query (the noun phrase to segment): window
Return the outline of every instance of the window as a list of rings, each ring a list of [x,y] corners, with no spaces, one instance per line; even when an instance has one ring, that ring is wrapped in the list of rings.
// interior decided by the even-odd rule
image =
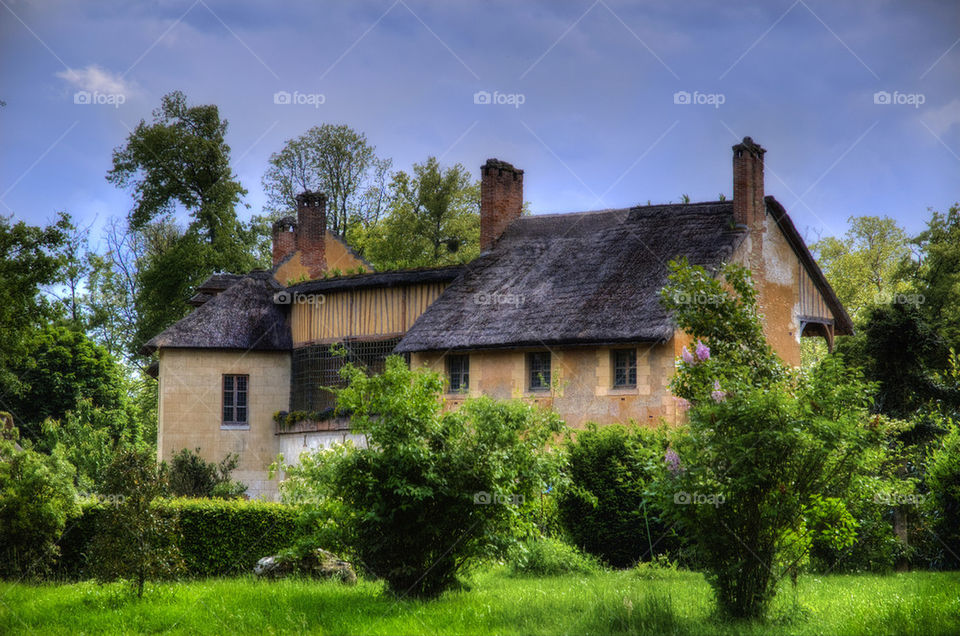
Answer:
[[[248,426],[248,393],[249,375],[242,375],[224,374],[223,379],[223,393],[222,426]]]
[[[529,386],[529,391],[546,391],[550,389],[551,379],[551,356],[550,352],[534,352],[528,354]]]
[[[447,357],[447,368],[449,383],[449,389],[451,393],[466,393],[469,389],[469,355],[451,355]]]
[[[632,388],[636,387],[637,379],[637,372],[636,349],[613,350],[613,384],[615,388]]]

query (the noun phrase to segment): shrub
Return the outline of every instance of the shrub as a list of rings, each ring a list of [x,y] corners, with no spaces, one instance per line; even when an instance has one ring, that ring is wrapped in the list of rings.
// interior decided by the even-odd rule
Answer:
[[[929,489],[930,504],[933,520],[933,530],[943,547],[942,566],[948,569],[960,567],[960,509],[960,426],[956,422],[948,421],[949,428],[930,455],[927,464],[926,484]]]
[[[176,531],[176,518],[161,511],[151,503],[167,489],[151,451],[124,450],[117,453],[105,472],[102,494],[106,502],[98,529],[90,546],[89,566],[100,581],[110,581],[123,578],[130,581],[138,597],[142,597],[145,581],[164,577],[178,572],[181,566]]]
[[[193,451],[182,449],[172,457],[168,477],[170,493],[180,497],[214,497],[227,499],[241,497],[248,488],[240,482],[231,481],[230,475],[240,462],[237,454],[229,454],[218,464],[206,461],[201,457],[199,447]]]
[[[177,522],[168,526],[167,542],[175,542],[182,558],[183,573],[189,576],[202,577],[233,575],[251,572],[257,561],[264,556],[275,555],[292,545],[298,539],[296,509],[289,505],[259,501],[204,499],[157,499],[151,504],[158,514]],[[88,567],[88,555],[95,536],[102,531],[105,514],[111,505],[105,497],[87,499],[80,503],[81,516],[73,520],[63,535],[60,543],[63,555],[56,573],[67,580],[87,577],[92,568]]]
[[[12,439],[0,438],[0,577],[36,577],[45,574],[59,555],[58,542],[69,518],[79,513],[73,483],[75,470],[59,451],[47,456],[30,449],[18,449],[13,440],[17,437],[16,428],[3,432]]]
[[[724,266],[721,279],[684,262],[672,262],[669,283],[662,291],[662,301],[680,327],[698,341],[694,352],[686,351],[670,386],[676,396],[690,406],[687,434],[677,436],[668,476],[657,485],[666,509],[695,547],[699,561],[704,564],[722,613],[732,618],[758,618],[764,615],[775,593],[778,580],[786,574],[794,575],[808,553],[812,529],[806,519],[828,520],[823,508],[828,498],[844,497],[853,478],[866,473],[866,467],[888,432],[868,417],[871,389],[858,372],[845,368],[840,357],[828,356],[808,373],[790,370],[767,345],[749,272],[741,266]],[[818,528],[819,536],[832,536],[839,546],[853,542],[851,526],[842,513],[833,517],[843,523]],[[719,299],[708,312],[681,299],[702,296]]]
[[[296,515],[293,507],[282,504],[258,501],[194,499],[177,499],[159,502],[160,507],[174,513],[178,519],[181,537],[180,549],[188,574],[196,576],[219,576],[249,573],[260,558],[275,554],[288,547],[296,540]]]
[[[351,410],[354,430],[366,434],[370,448],[357,448],[347,443],[313,455],[301,455],[299,467],[285,466],[289,478],[281,485],[287,498],[306,503],[308,523],[316,520],[317,539],[339,552],[341,544],[368,572],[385,579],[392,592],[430,597],[456,584],[458,571],[484,557],[503,550],[513,541],[521,514],[519,502],[538,496],[546,483],[555,483],[545,445],[563,426],[557,416],[519,401],[498,402],[485,398],[468,400],[455,412],[441,413],[442,376],[425,370],[410,370],[400,356],[389,357],[382,375],[369,376],[351,364],[341,370],[349,386],[337,391],[337,409]]]
[[[677,547],[677,542],[669,527],[662,519],[663,514],[656,499],[645,494],[654,472],[662,467],[662,458],[668,443],[666,431],[616,425],[600,428],[592,425],[566,445],[567,465],[570,481],[561,491],[558,502],[559,515],[565,531],[575,545],[615,567],[627,567]]]
[[[511,574],[518,575],[554,576],[571,573],[594,573],[600,570],[598,562],[580,552],[574,547],[558,539],[543,537],[518,542],[509,550],[509,563]]]

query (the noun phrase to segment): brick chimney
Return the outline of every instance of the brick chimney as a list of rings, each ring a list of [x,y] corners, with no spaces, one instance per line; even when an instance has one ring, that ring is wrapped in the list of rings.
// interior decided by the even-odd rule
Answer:
[[[753,230],[758,229],[765,217],[764,186],[764,177],[763,156],[766,151],[749,137],[745,137],[742,142],[733,147],[733,202],[735,222],[746,226]]]
[[[521,216],[523,201],[523,170],[516,169],[511,164],[495,159],[488,159],[481,169],[481,229],[480,246],[482,252],[491,249],[509,224]]]
[[[297,225],[296,220],[292,217],[288,216],[280,219],[274,222],[272,228],[272,262],[275,267],[294,252],[296,248],[295,230]]]
[[[295,246],[300,252],[301,263],[306,268],[311,279],[318,278],[326,271],[325,248],[326,218],[325,208],[326,204],[326,195],[319,192],[307,192],[297,195],[297,224],[295,232]]]

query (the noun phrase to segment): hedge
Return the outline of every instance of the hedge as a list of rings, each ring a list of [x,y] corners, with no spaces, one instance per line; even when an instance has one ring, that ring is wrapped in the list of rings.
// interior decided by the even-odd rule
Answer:
[[[289,547],[298,539],[295,508],[284,504],[259,501],[204,499],[173,499],[156,501],[155,505],[177,517],[178,536],[172,538],[177,541],[185,564],[187,575],[199,577],[233,575],[250,572],[259,559]],[[78,579],[87,577],[86,558],[90,542],[97,531],[98,518],[107,504],[87,502],[81,506],[81,516],[70,520],[60,542],[61,555],[57,568],[58,577],[68,579]]]

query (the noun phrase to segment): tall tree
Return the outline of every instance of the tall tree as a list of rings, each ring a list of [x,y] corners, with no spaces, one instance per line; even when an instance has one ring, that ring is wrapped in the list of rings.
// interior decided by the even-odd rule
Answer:
[[[141,121],[129,136],[125,145],[114,150],[113,165],[107,176],[108,181],[120,187],[132,187],[135,203],[128,220],[133,232],[167,231],[168,245],[138,262],[140,288],[136,296],[137,320],[134,348],[188,312],[187,298],[189,290],[215,271],[244,272],[254,265],[254,259],[250,251],[253,236],[238,221],[235,209],[246,192],[233,174],[230,165],[230,149],[225,140],[228,122],[221,119],[216,105],[189,106],[183,93],[176,91],[162,97],[161,107],[154,111],[152,124]],[[180,210],[186,211],[191,219],[186,229],[172,232],[174,214]]]
[[[412,175],[402,171],[395,174],[391,184],[391,198],[387,213],[382,222],[371,229],[363,239],[366,257],[379,269],[433,266],[468,262],[479,255],[479,214],[480,186],[460,163],[444,169],[435,157],[430,157],[423,163],[413,165]]]
[[[386,201],[386,183],[391,164],[390,159],[382,159],[377,156],[375,146],[369,143],[365,135],[345,125],[324,124],[310,129],[302,135],[287,141],[280,151],[272,155],[262,181],[268,199],[265,210],[269,213],[266,220],[272,221],[296,209],[296,195],[304,191],[319,191],[327,194],[327,220],[329,229],[343,236],[347,235],[354,226],[368,226],[378,221]]]
[[[843,237],[826,237],[811,246],[824,272],[841,301],[855,320],[863,319],[868,308],[889,301],[893,295],[905,289],[903,262],[910,257],[907,234],[893,219],[888,217],[861,216],[849,218],[849,228]]]
[[[923,308],[925,317],[951,346],[960,349],[960,204],[955,204],[945,213],[934,211],[926,229],[913,241],[922,251],[921,264],[917,272],[917,287],[924,299]]]
[[[62,248],[68,234],[73,228],[68,215],[60,213],[56,222],[46,227],[30,226],[23,222],[12,223],[10,218],[0,216],[0,335],[0,410],[10,410],[7,402],[24,390],[24,385],[14,370],[26,353],[26,342],[30,334],[53,314],[53,308],[40,291],[43,286],[55,283],[59,277],[62,260]]]

